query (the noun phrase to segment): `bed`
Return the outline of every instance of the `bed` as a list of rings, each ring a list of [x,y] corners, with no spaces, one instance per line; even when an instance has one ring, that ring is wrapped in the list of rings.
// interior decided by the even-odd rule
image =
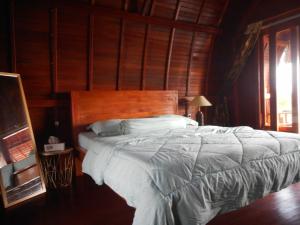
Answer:
[[[236,127],[230,128],[214,126],[207,126],[176,129],[108,137],[100,137],[85,130],[86,126],[97,120],[105,120],[113,118],[123,119],[145,117],[162,114],[177,114],[177,91],[130,91],[108,92],[95,91],[91,92],[71,92],[73,135],[79,154],[79,161],[83,160],[83,172],[89,174],[98,185],[105,183],[126,200],[127,204],[136,208],[133,225],[205,225],[218,214],[234,210],[244,206],[259,198],[286,187],[291,184],[300,181],[300,138],[298,134],[255,130],[249,127]]]

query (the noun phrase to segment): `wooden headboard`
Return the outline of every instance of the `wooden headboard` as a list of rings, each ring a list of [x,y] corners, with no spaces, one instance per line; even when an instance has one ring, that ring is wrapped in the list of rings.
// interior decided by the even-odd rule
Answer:
[[[78,145],[77,141],[79,132],[83,131],[87,125],[99,120],[104,120],[120,118],[121,119],[147,117],[162,114],[177,114],[178,104],[178,91],[71,91],[71,107],[72,121],[73,143],[77,147]]]

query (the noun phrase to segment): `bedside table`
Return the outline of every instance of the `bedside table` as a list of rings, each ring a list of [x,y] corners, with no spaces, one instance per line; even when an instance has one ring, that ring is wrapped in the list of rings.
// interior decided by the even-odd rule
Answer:
[[[53,189],[64,187],[70,187],[72,183],[73,173],[73,162],[74,164],[73,148],[66,148],[66,149],[62,151],[44,152],[46,151],[40,152],[40,156],[42,168],[47,188],[55,188]]]

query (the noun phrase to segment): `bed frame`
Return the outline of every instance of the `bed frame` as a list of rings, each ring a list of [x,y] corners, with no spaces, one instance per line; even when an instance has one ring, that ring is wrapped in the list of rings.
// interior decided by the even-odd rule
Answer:
[[[85,130],[86,126],[96,121],[102,120],[115,119],[117,118],[122,119],[147,117],[162,114],[177,114],[178,110],[178,91],[71,91],[71,104],[72,126],[73,145],[75,146],[76,152],[75,164],[76,166],[76,175],[82,175],[81,168],[81,164],[86,151],[86,150],[78,146],[78,134]]]

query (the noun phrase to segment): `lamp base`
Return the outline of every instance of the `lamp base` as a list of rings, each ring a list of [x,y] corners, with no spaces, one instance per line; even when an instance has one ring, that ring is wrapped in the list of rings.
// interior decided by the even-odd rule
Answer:
[[[196,115],[196,120],[199,124],[199,126],[203,126],[204,124],[204,115],[203,114],[199,109]]]

